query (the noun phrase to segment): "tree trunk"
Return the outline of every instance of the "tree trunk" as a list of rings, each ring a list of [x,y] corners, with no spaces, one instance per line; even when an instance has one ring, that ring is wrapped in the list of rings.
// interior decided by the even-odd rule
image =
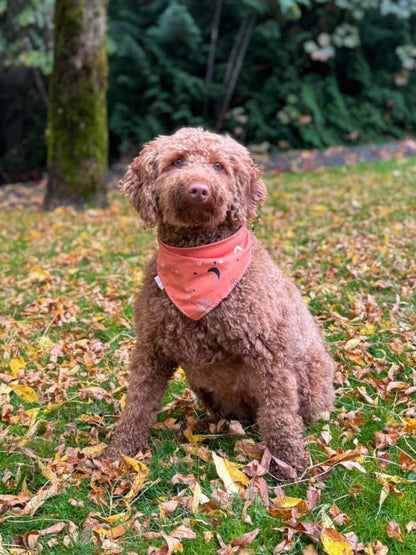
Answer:
[[[107,0],[56,0],[55,21],[54,63],[49,92],[50,96],[48,120],[48,160],[49,182],[44,204],[46,209],[52,209],[61,205],[70,205],[80,209],[86,205],[102,206],[106,204],[106,194],[104,181],[107,168],[108,152],[107,112],[106,101],[107,79],[107,58],[105,44]]]

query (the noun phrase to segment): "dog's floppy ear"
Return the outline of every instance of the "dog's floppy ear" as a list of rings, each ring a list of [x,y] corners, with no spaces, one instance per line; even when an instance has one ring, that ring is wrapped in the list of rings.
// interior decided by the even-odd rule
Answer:
[[[237,188],[236,189],[236,195],[231,210],[233,220],[237,220],[243,222],[247,222],[256,216],[258,205],[264,202],[267,197],[267,190],[262,178],[262,172],[254,163],[249,154],[247,153],[243,160],[239,159],[235,174]]]
[[[157,166],[157,150],[149,143],[141,152],[139,156],[135,158],[128,168],[122,182],[121,190],[130,200],[133,206],[139,213],[144,227],[147,228],[155,227],[157,220],[157,209],[154,186],[158,171]]]

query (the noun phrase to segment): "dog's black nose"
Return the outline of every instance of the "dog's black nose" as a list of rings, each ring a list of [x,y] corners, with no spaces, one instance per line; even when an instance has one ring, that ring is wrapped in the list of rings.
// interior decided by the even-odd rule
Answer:
[[[189,186],[188,191],[189,197],[193,200],[199,202],[204,202],[209,198],[210,194],[210,189],[206,184],[202,183],[193,183]]]

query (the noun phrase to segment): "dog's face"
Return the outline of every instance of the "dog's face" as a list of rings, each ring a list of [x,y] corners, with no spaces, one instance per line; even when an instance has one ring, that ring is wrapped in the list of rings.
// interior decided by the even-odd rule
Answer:
[[[255,166],[247,149],[229,137],[211,133],[199,128],[183,128],[171,136],[161,136],[146,145],[138,157],[133,160],[124,178],[122,190],[130,199],[133,205],[139,213],[145,227],[152,227],[161,223],[180,227],[191,226],[214,227],[221,223],[228,221],[233,228],[253,218],[257,211],[257,205],[266,199],[266,188],[261,178],[261,171]]]

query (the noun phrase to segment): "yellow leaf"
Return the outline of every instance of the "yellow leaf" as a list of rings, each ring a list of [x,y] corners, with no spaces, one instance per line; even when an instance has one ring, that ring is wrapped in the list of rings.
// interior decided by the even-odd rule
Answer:
[[[15,358],[11,360],[10,365],[11,370],[14,378],[18,378],[17,377],[18,370],[26,368],[25,367],[25,363],[23,359],[24,358],[18,357],[20,358]]]
[[[405,417],[401,417],[401,420],[405,427],[405,432],[409,433],[414,432],[416,432],[416,418]]]
[[[315,205],[311,205],[311,210],[315,211],[316,212],[324,212],[328,209],[327,208],[325,205],[321,205],[317,204]]]
[[[304,501],[303,499],[291,497],[286,497],[286,496],[281,499],[280,503],[279,503],[281,507],[288,508],[290,508],[298,505]]]
[[[197,446],[190,444],[184,444],[183,446],[186,452],[190,454],[194,455],[200,458],[204,461],[207,462],[211,462],[211,454],[209,450],[205,447],[201,446]]]
[[[364,336],[373,335],[375,332],[375,328],[373,324],[371,324],[367,323],[360,331],[360,335],[366,335]]]
[[[174,380],[177,381],[184,381],[186,380],[186,376],[184,370],[183,371],[182,367],[178,367],[174,375]]]
[[[38,403],[39,399],[37,394],[35,390],[28,386],[17,384],[9,384],[10,387],[15,393],[19,398],[26,402],[33,403]]]
[[[44,350],[48,350],[52,348],[55,344],[52,341],[48,336],[43,336],[37,339],[37,343],[40,348]]]
[[[45,407],[44,411],[43,411],[45,415],[50,413],[51,412],[52,412],[64,404],[64,401],[63,403],[59,403],[51,404],[46,407]]]
[[[107,447],[106,443],[101,442],[101,443],[92,446],[88,446],[82,449],[82,453],[88,457],[89,458],[93,459],[98,457],[104,452]]]
[[[291,519],[295,514],[298,516],[306,514],[308,510],[306,501],[304,499],[289,497],[283,496],[285,497],[277,497],[272,500],[274,507],[269,508],[269,512],[272,516],[281,518],[285,520]]]
[[[233,493],[239,493],[240,489],[233,481],[229,473],[225,463],[224,459],[220,457],[213,452],[212,453],[213,460],[218,475],[221,479],[228,490]]]
[[[198,482],[195,482],[194,491],[193,489],[192,509],[192,513],[196,514],[199,510],[199,505],[201,497],[202,491],[200,486]]]
[[[249,482],[249,478],[241,472],[234,463],[223,458],[218,456],[215,452],[212,452],[213,461],[218,475],[221,479],[229,492],[236,493],[240,493],[243,489],[240,484],[247,486]]]
[[[47,272],[38,267],[33,267],[30,272],[28,276],[27,281],[32,282],[43,282],[49,279],[51,275]]]
[[[329,555],[354,555],[351,547],[343,535],[331,528],[323,528],[321,535],[321,539],[325,552]]]
[[[123,511],[125,512],[115,514],[110,516],[103,519],[104,520],[110,524],[113,524],[121,520],[125,521],[126,520],[130,517],[131,511]]]
[[[59,480],[55,473],[44,465],[42,461],[38,458],[37,462],[43,476],[50,481],[53,485],[57,485],[59,484]]]
[[[225,464],[233,480],[238,482],[247,487],[250,481],[248,477],[242,472],[239,470],[236,464],[226,459],[224,459]]]
[[[121,453],[122,456],[124,460],[130,464],[136,472],[148,472],[148,468],[145,464],[138,460],[130,457]]]
[[[130,464],[137,474],[134,479],[132,486],[129,492],[125,495],[125,501],[131,501],[142,488],[145,482],[149,472],[148,467],[143,463],[137,460],[127,456],[122,453],[121,454],[124,460],[129,464]]]
[[[192,445],[197,445],[203,441],[204,441],[213,437],[213,435],[212,434],[208,435],[201,435],[195,434],[197,435],[192,434],[189,430],[184,430],[184,435]]]
[[[37,416],[40,411],[40,407],[34,407],[30,409],[28,409],[24,412],[32,419],[30,420],[36,419]]]

